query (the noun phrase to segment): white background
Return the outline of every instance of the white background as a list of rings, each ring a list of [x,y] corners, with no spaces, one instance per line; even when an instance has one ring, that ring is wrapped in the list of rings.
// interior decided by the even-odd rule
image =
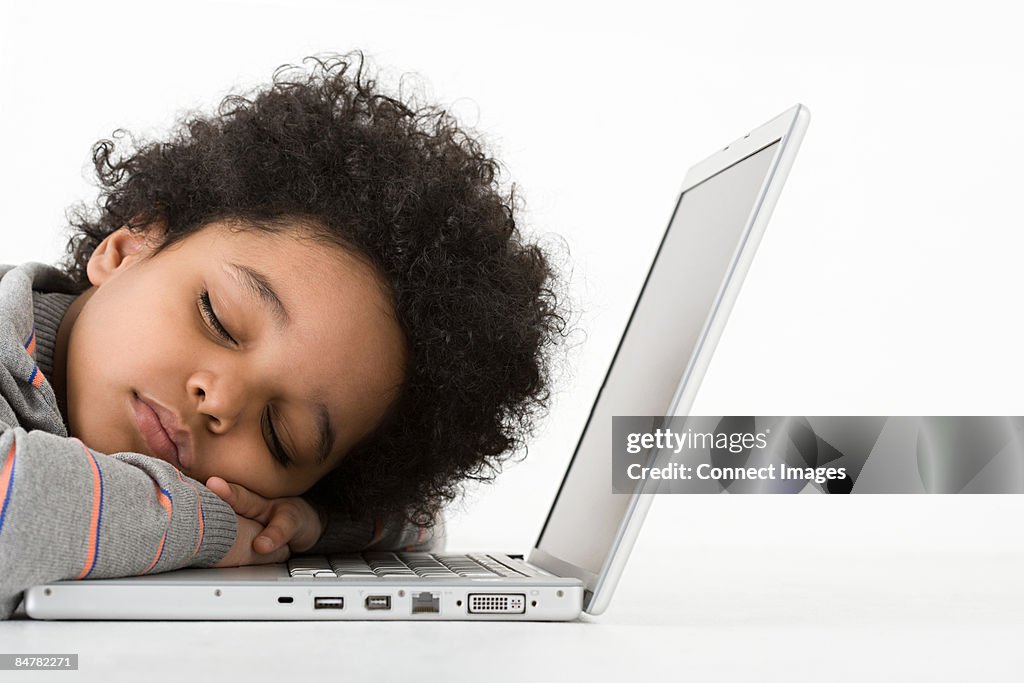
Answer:
[[[1019,215],[1024,112],[1018,22],[1008,3],[897,3],[741,2],[669,3],[281,2],[70,3],[37,10],[5,3],[0,10],[0,126],[4,141],[0,177],[0,262],[56,261],[63,252],[66,207],[92,199],[90,145],[119,128],[158,138],[188,109],[211,110],[230,89],[266,83],[276,67],[314,53],[362,48],[392,85],[405,72],[418,74],[429,98],[448,106],[487,139],[528,204],[521,223],[527,232],[558,248],[560,236],[580,331],[556,387],[556,401],[524,460],[450,512],[448,547],[529,550],[540,528],[674,204],[687,167],[799,101],[812,110],[812,124],[693,409],[694,414],[827,415],[1024,414],[1024,329],[1020,322],[1022,230]],[[640,543],[699,562],[689,551],[702,546],[798,546],[803,549],[940,549],[961,553],[1023,548],[1024,497],[673,497],[657,499]]]

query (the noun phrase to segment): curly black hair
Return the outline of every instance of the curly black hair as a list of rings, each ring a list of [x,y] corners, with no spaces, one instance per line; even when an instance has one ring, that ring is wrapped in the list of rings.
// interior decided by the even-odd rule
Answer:
[[[492,481],[507,458],[523,447],[549,404],[553,346],[568,335],[566,299],[550,255],[522,237],[514,219],[520,208],[514,184],[506,194],[499,185],[500,164],[446,110],[383,94],[367,71],[362,51],[307,59],[312,69],[287,64],[275,70],[272,82],[249,98],[233,93],[222,100],[215,116],[192,113],[182,117],[169,141],[133,143],[127,153],[115,154],[116,142],[105,139],[93,145],[92,156],[100,190],[94,211],[80,204],[68,214],[72,232],[62,266],[83,292],[89,285],[85,265],[102,238],[123,226],[142,232],[159,219],[167,227],[162,249],[215,221],[230,219],[267,231],[288,225],[314,226],[318,236],[368,259],[388,283],[398,321],[406,338],[408,361],[404,385],[383,422],[305,495],[308,500],[361,518],[371,511],[430,528],[438,511],[458,496],[463,480]],[[127,132],[118,128],[111,137],[121,139]]]

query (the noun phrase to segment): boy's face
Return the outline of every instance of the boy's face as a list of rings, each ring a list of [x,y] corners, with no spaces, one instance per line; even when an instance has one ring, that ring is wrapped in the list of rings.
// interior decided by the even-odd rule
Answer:
[[[164,458],[201,483],[213,474],[270,498],[303,493],[334,466],[354,444],[379,424],[403,380],[404,340],[374,269],[339,248],[315,243],[295,229],[274,235],[215,222],[154,256],[152,251],[163,235],[159,225],[143,237],[122,229],[105,239],[90,259],[87,272],[93,287],[84,294],[67,343],[66,399],[70,432],[92,448],[105,453],[132,451]],[[328,418],[336,437],[324,463],[317,462],[323,417]],[[205,291],[218,321],[234,341],[223,339],[201,300]],[[283,467],[276,456],[271,426],[292,464]],[[267,289],[272,289],[282,305],[277,310]]]

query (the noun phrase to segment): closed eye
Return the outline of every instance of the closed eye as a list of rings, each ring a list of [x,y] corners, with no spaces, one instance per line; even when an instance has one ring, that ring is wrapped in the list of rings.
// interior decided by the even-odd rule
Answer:
[[[287,454],[278,437],[272,421],[269,408],[267,409],[261,421],[263,425],[265,434],[269,434],[270,440],[268,444],[271,453],[278,462],[285,468],[290,467],[294,462]]]
[[[238,344],[221,323],[213,309],[208,290],[203,289],[198,298],[198,304],[202,317],[209,327],[219,336],[223,339],[233,344]]]

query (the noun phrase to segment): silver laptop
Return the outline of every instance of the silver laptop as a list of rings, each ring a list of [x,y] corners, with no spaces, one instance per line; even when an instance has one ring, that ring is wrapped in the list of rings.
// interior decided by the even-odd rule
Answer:
[[[29,617],[46,619],[261,620],[573,620],[583,612],[596,616],[606,609],[652,500],[650,488],[639,488],[631,494],[612,494],[612,417],[616,415],[682,415],[688,411],[808,125],[810,112],[799,104],[689,169],[674,211],[562,483],[536,543],[527,556],[497,552],[463,554],[383,552],[293,557],[288,563],[226,569],[186,569],[141,577],[58,582],[34,587],[26,592],[25,607]]]

